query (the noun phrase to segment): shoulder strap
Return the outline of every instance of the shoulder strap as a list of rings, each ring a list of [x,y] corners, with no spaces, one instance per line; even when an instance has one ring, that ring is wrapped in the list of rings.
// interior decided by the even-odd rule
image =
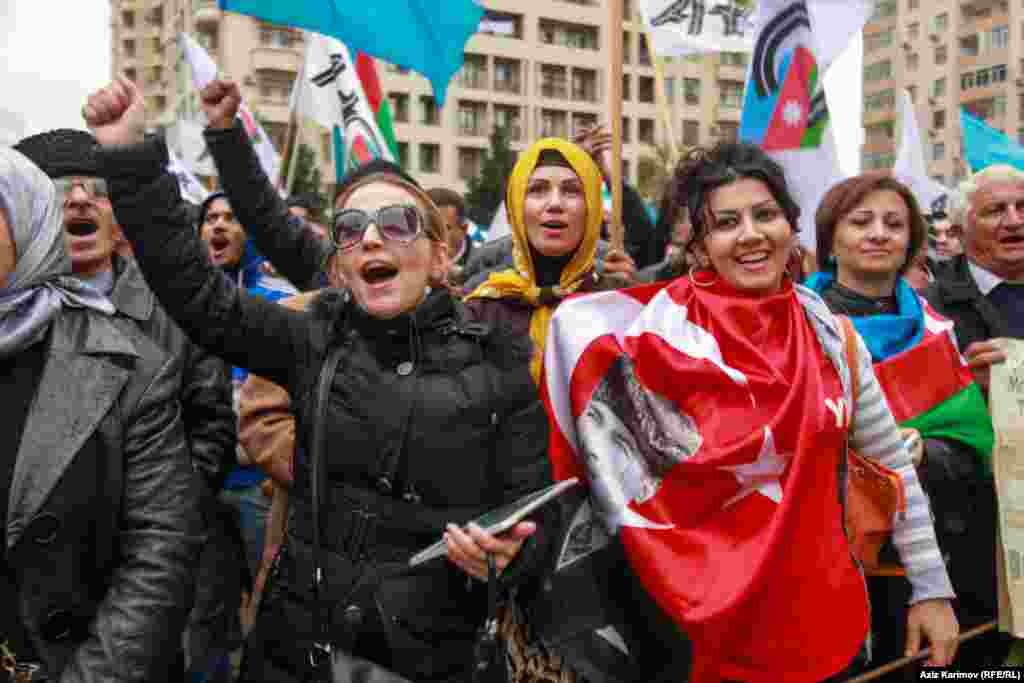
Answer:
[[[320,373],[313,406],[309,413],[312,418],[311,439],[309,443],[310,458],[312,507],[313,559],[314,576],[313,578],[315,627],[314,636],[314,648],[321,653],[330,654],[328,608],[323,596],[324,573],[323,566],[324,532],[321,522],[321,507],[325,492],[326,467],[323,455],[327,414],[328,396],[341,356],[345,348],[345,344],[335,344],[328,352]]]
[[[850,424],[852,427],[854,411],[858,402],[859,386],[859,368],[856,339],[857,332],[849,317],[842,315],[835,316],[840,324],[844,339],[845,357],[849,368],[851,387],[851,405],[849,409]]]

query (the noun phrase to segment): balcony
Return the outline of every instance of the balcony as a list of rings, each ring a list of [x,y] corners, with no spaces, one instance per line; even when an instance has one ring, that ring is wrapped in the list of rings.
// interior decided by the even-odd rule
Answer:
[[[517,77],[516,79],[506,80],[495,80],[494,85],[494,91],[496,92],[512,94],[522,94],[522,89],[521,82]]]
[[[193,0],[193,16],[197,25],[210,24],[214,24],[218,23],[221,17],[221,12],[217,0]]]
[[[567,99],[568,95],[568,90],[566,84],[541,84],[541,95],[546,98],[553,99]]]
[[[269,47],[259,47],[251,49],[252,71],[270,70],[297,73],[301,63],[302,55],[300,49],[293,49]]]

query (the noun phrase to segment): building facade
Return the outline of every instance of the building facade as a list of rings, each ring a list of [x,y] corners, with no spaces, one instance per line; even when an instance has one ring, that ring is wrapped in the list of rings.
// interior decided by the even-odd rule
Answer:
[[[958,183],[967,173],[962,147],[959,119],[961,106],[1014,139],[1024,140],[1024,10],[1024,4],[1016,0],[879,0],[864,35],[864,115],[865,137],[863,168],[891,168],[895,158],[900,132],[898,105],[902,88],[910,90],[931,176],[948,187]]]
[[[479,32],[467,42],[465,66],[450,84],[444,108],[437,108],[427,79],[401,68],[378,62],[381,84],[389,99],[402,163],[427,186],[443,185],[464,192],[467,180],[479,173],[494,125],[508,127],[516,150],[543,136],[571,137],[581,127],[608,122],[609,50],[611,31],[622,31],[624,44],[623,109],[624,167],[628,178],[636,183],[645,172],[642,157],[658,158],[654,146],[668,142],[668,127],[657,105],[655,70],[633,2],[627,0],[623,20],[613,22],[603,0],[486,0],[487,13]],[[176,116],[197,111],[189,71],[175,39],[180,31],[188,32],[206,47],[222,71],[241,82],[244,97],[281,150],[287,131],[289,95],[303,58],[303,33],[219,10],[215,0],[111,0],[113,21],[112,61],[114,74],[124,74],[142,85],[153,124],[171,124]],[[723,54],[665,62],[663,86],[674,137],[685,148],[737,136],[745,73],[746,55]],[[334,178],[330,139],[325,133],[312,140],[307,131],[305,142],[318,149],[324,178]]]

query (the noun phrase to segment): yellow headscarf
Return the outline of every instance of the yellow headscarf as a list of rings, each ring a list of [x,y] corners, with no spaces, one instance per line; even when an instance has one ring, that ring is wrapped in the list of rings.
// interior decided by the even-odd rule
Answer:
[[[560,299],[576,291],[594,271],[600,230],[603,219],[601,172],[589,154],[573,143],[557,138],[545,138],[534,143],[519,157],[508,182],[506,205],[512,232],[514,267],[490,274],[489,278],[467,296],[467,300],[475,298],[514,298],[527,302],[535,308],[530,321],[530,337],[534,344],[534,352],[530,367],[534,379],[539,383],[549,323],[555,307]],[[541,154],[548,150],[555,150],[563,156],[583,183],[586,207],[585,228],[582,239],[571,259],[561,272],[558,285],[548,291],[550,295],[542,298],[542,290],[537,284],[537,279],[524,218],[524,207],[528,181],[536,166]]]

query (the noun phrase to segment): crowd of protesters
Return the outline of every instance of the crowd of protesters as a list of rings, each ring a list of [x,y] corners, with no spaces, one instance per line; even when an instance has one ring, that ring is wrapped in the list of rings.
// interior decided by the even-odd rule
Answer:
[[[614,246],[602,207],[602,186],[610,182],[611,137],[599,127],[570,140],[543,138],[522,151],[505,188],[511,237],[480,246],[469,239],[465,201],[449,188],[424,189],[404,168],[373,161],[344,177],[327,212],[315,195],[282,198],[265,175],[237,116],[238,85],[218,79],[201,91],[206,140],[222,186],[195,210],[181,200],[162,137],[145,135],[143,98],[131,82],[120,78],[88,99],[82,113],[91,132],[62,130],[35,135],[0,151],[0,377],[7,417],[0,421],[0,497],[7,515],[0,536],[0,669],[14,681],[329,681],[331,667],[370,667],[386,681],[636,682],[839,681],[930,646],[927,664],[972,669],[1002,665],[1012,642],[996,631],[959,646],[959,633],[997,618],[996,501],[991,462],[994,437],[986,403],[991,365],[1005,361],[1002,338],[1024,338],[1024,172],[998,165],[975,174],[926,214],[910,190],[887,173],[865,173],[834,186],[816,210],[816,250],[799,246],[800,213],[780,167],[754,146],[725,142],[682,158],[665,188],[655,224],[634,188],[623,184],[625,244]],[[586,482],[497,536],[464,522],[552,483],[560,475],[550,456],[561,434],[547,384],[554,330],[592,325],[577,302],[621,289],[656,317],[663,294],[695,321],[707,362],[747,378],[750,402],[730,402],[710,374],[677,365],[670,348],[611,357],[587,407],[575,415]],[[789,465],[779,484],[795,501],[769,515],[775,539],[754,557],[723,541],[721,515],[702,507],[671,550],[703,572],[696,603],[675,611],[653,587],[673,584],[667,567],[637,566],[621,539],[622,528],[650,525],[651,499],[670,472],[703,472],[677,467],[703,448],[740,459],[762,437]],[[850,552],[845,521],[847,447],[899,474],[907,502],[880,557],[887,571],[868,571]],[[921,403],[912,370],[924,364],[939,383],[963,380],[941,405]],[[719,572],[740,577],[742,599],[715,603]],[[779,629],[800,600],[823,601],[798,628]],[[441,538],[446,558],[409,567],[408,558]],[[722,510],[757,504],[739,494],[722,492]],[[832,419],[836,395],[851,409]]]

